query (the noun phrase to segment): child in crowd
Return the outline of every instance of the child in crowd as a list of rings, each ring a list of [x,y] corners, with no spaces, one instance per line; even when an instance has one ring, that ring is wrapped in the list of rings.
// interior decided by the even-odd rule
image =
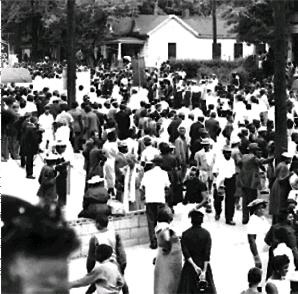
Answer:
[[[84,277],[70,283],[69,288],[75,288],[87,286],[91,284],[95,283],[97,293],[100,294],[102,293],[119,294],[124,284],[124,281],[119,269],[118,265],[112,257],[113,250],[111,246],[105,244],[101,244],[96,246],[95,254],[97,263],[91,272],[90,272]]]
[[[255,268],[251,268],[248,273],[248,281],[249,287],[248,289],[241,292],[241,294],[259,294],[260,292],[258,291],[259,285],[262,279],[262,272],[259,268],[253,267]]]
[[[120,271],[123,276],[126,266],[126,254],[122,243],[121,238],[109,224],[109,216],[105,214],[99,214],[96,218],[96,228],[98,229],[97,233],[92,236],[89,242],[89,247],[87,259],[87,271],[90,272],[92,271],[96,264],[96,249],[98,245],[102,244],[106,244],[112,247],[112,254],[111,258],[115,260],[119,267]],[[86,293],[94,293],[95,289],[94,285],[91,285]],[[126,294],[128,293],[128,287],[126,283],[124,283],[123,288],[123,293]]]

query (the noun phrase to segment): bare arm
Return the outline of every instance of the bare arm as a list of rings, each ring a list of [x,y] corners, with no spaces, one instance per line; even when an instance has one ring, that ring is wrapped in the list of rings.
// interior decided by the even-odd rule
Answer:
[[[248,240],[250,248],[251,251],[255,261],[255,266],[259,268],[262,268],[262,266],[259,255],[256,244],[256,235],[254,235],[248,234]]]
[[[199,204],[197,204],[196,208],[198,209],[202,207],[208,200],[208,196],[207,191],[203,191],[202,193],[201,191],[203,199],[202,200]]]
[[[92,284],[98,280],[100,273],[100,269],[97,269],[92,271],[82,278],[69,283],[69,288],[75,288],[87,286],[91,284]]]

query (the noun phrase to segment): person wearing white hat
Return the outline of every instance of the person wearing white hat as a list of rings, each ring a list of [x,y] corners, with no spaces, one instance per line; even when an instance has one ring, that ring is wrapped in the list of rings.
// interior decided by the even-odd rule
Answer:
[[[267,270],[268,258],[268,247],[265,242],[265,237],[270,228],[270,225],[268,221],[264,216],[266,207],[267,201],[262,199],[255,199],[247,205],[247,206],[250,211],[251,215],[249,221],[247,225],[247,233],[250,250],[252,254],[254,261],[255,266],[261,269],[263,273],[262,278],[262,285],[264,287]]]
[[[55,145],[56,151],[58,155],[58,159],[56,161],[56,165],[55,169],[58,173],[57,177],[56,178],[56,188],[58,196],[58,202],[60,206],[66,206],[67,186],[68,167],[70,164],[70,162],[66,160],[65,156],[65,152],[67,145],[66,141],[60,140],[56,140]]]
[[[194,158],[197,163],[197,165],[198,169],[199,167],[201,180],[208,183],[208,190],[210,194],[212,186],[213,180],[213,168],[215,163],[216,157],[216,153],[210,147],[210,140],[209,138],[205,138],[201,140],[201,144],[203,147],[200,151],[196,152]]]
[[[40,199],[40,204],[43,208],[44,207],[48,206],[57,201],[56,183],[56,179],[57,173],[55,169],[55,165],[59,155],[52,153],[46,155],[45,159],[45,163],[46,163],[41,170],[38,180],[40,186],[38,190],[37,195]]]
[[[235,162],[231,156],[232,154],[232,150],[230,146],[226,145],[223,148],[223,156],[218,156],[214,166],[213,173],[216,177],[216,186],[218,190],[223,185],[225,192],[225,212],[226,224],[231,225],[235,225],[235,222],[233,220],[235,209],[235,200],[234,196],[236,188],[236,167]],[[221,207],[221,201],[215,201],[215,206],[216,214],[215,218],[217,221],[220,217]]]

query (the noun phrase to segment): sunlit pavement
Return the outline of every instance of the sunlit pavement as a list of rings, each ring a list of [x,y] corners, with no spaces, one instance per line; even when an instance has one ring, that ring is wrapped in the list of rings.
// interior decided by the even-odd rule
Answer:
[[[219,294],[239,294],[243,289],[247,288],[247,273],[249,268],[253,266],[253,260],[249,248],[245,228],[241,223],[241,215],[240,211],[236,211],[235,218],[237,225],[233,227],[226,225],[223,214],[219,221],[215,221],[213,213],[206,216],[204,226],[211,233],[212,239],[212,249],[211,264],[214,276],[215,283]],[[149,243],[145,245],[126,248],[128,262],[126,272],[126,279],[129,286],[131,294],[153,294],[153,272],[154,268],[152,262],[157,250],[149,250]],[[36,180],[25,179],[25,170],[20,168],[17,161],[10,160],[1,164],[1,193],[6,194],[14,195],[33,203],[37,203],[39,197],[35,196],[39,186],[37,179],[42,165],[42,160],[38,155],[35,161],[34,173]],[[71,194],[68,198],[68,203],[65,212],[66,218],[69,220],[75,219],[81,208],[84,188],[84,173],[82,169],[83,161],[81,155],[75,155],[76,159],[71,174]],[[179,204],[175,209],[175,218],[173,224],[173,228],[180,234],[191,225],[186,213],[191,209],[191,205],[185,206]],[[86,273],[85,258],[70,260],[70,280],[82,277]],[[71,290],[71,294],[75,294],[84,293],[84,289],[80,288]]]

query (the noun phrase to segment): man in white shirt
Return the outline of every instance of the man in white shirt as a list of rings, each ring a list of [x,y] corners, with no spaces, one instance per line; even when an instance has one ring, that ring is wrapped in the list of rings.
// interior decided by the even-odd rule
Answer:
[[[162,163],[162,159],[157,155],[153,160],[153,168],[145,173],[141,183],[141,189],[145,195],[146,209],[146,213],[148,222],[148,226],[150,242],[150,249],[157,249],[157,242],[155,234],[154,229],[157,224],[157,217],[160,209],[164,207],[165,203],[165,191],[170,185],[169,177],[167,172],[161,169],[160,166]]]
[[[50,107],[51,106],[47,105],[45,107],[45,112],[40,116],[38,121],[41,129],[45,130],[44,131],[42,135],[42,142],[40,146],[41,150],[49,149],[48,148],[50,143],[51,144],[53,140],[53,128],[54,118],[52,114],[50,112]]]
[[[223,151],[223,156],[216,157],[216,161],[214,166],[213,173],[217,176],[216,180],[216,184],[217,188],[224,187],[225,193],[225,212],[226,224],[234,226],[236,224],[233,220],[235,209],[235,200],[234,196],[236,187],[236,170],[235,161],[231,158],[232,150],[230,146],[224,146]],[[216,213],[215,219],[219,221],[221,209],[221,201],[217,201],[217,203],[214,203],[214,206],[218,205],[220,209],[219,210],[215,207]]]
[[[145,147],[141,155],[141,162],[147,163],[152,161],[153,160],[155,156],[159,155],[160,153],[158,149],[152,146],[152,142],[151,137],[147,136],[145,136],[143,140]]]

